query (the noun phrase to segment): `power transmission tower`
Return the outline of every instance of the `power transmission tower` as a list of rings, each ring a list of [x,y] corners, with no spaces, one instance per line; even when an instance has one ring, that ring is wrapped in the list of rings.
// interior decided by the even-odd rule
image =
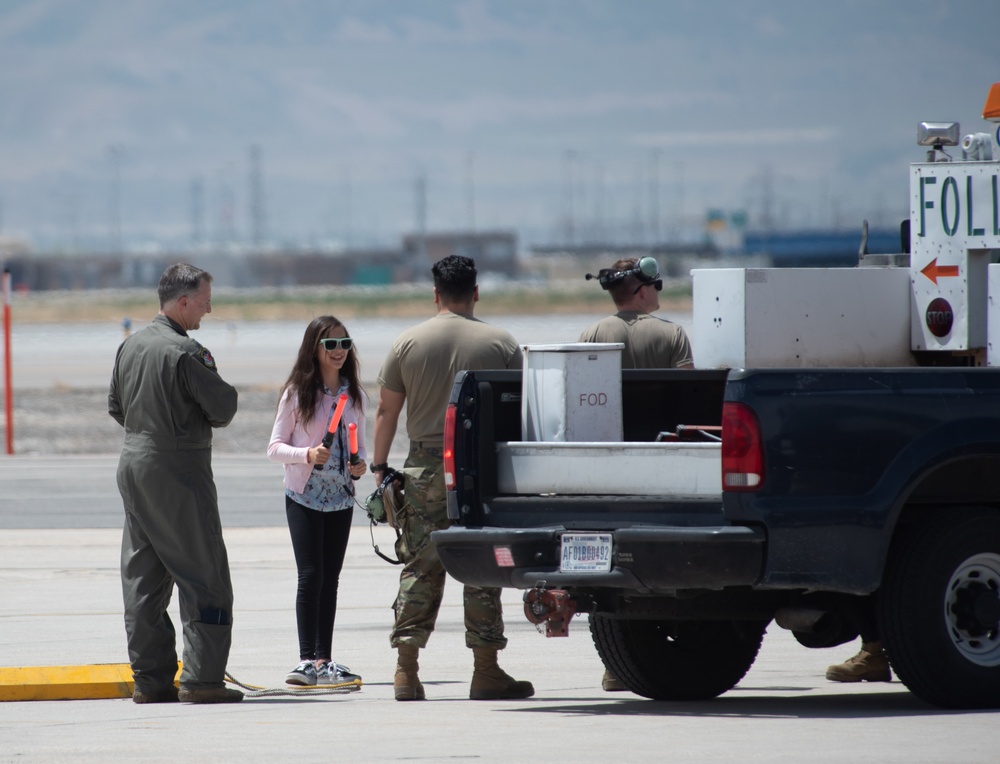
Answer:
[[[218,171],[219,181],[219,221],[218,240],[220,245],[230,246],[236,242],[235,211],[236,201],[232,175],[234,168],[232,163],[228,163]]]
[[[417,233],[417,263],[414,264],[417,269],[423,268],[427,261],[426,240],[427,208],[427,178],[424,170],[419,170],[415,182],[415,205]]]
[[[660,244],[660,150],[655,148],[651,150],[651,161],[649,181],[650,203],[649,207],[650,217],[650,236],[652,245]]]
[[[574,165],[576,153],[572,148],[564,151],[563,160],[564,205],[565,235],[564,244],[571,248],[575,246],[576,241],[574,200],[575,194]]]
[[[469,151],[466,156],[466,199],[468,227],[471,232],[475,232],[476,228],[475,207],[475,194],[474,173],[475,151]]]
[[[120,207],[121,197],[121,166],[124,149],[119,145],[108,146],[107,152],[110,162],[111,180],[109,192],[109,245],[110,253],[115,255],[121,254],[122,246],[121,213]]]
[[[253,144],[249,150],[250,173],[249,178],[249,187],[250,208],[249,212],[251,224],[251,241],[254,248],[259,250],[264,245],[266,218],[262,174],[262,153],[259,145]]]
[[[343,182],[343,212],[342,216],[343,234],[345,245],[349,250],[353,245],[352,218],[352,182],[350,168],[345,168]]]
[[[196,247],[204,241],[204,185],[201,176],[195,178],[191,181],[190,190],[191,240],[192,246]]]

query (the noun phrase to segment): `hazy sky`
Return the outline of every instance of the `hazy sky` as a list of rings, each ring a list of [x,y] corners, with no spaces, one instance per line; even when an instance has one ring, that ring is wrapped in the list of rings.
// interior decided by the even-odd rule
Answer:
[[[251,145],[259,146],[264,229],[270,240],[390,244],[419,225],[421,184],[428,230],[517,228],[525,244],[576,240],[691,236],[709,208],[746,211],[754,225],[768,218],[781,227],[860,227],[861,217],[894,226],[907,214],[907,164],[924,156],[914,139],[919,120],[960,120],[963,134],[988,129],[980,115],[990,83],[1000,80],[997,3],[988,0],[0,0],[0,233],[63,249],[101,247],[118,224],[129,247],[152,240],[185,246],[199,227],[205,241],[251,238]]]

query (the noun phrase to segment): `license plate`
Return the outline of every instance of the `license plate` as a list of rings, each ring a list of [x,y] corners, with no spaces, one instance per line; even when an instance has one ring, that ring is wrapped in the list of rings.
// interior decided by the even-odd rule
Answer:
[[[561,535],[561,551],[560,572],[607,572],[611,570],[612,547],[612,536],[608,534],[565,533]]]

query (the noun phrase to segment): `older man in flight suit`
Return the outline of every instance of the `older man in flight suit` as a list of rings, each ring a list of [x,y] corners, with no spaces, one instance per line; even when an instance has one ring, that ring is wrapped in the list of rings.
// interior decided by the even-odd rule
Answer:
[[[221,378],[209,351],[187,335],[211,309],[211,274],[188,264],[169,266],[159,281],[160,313],[149,326],[125,340],[118,350],[109,395],[109,414],[126,429],[117,478],[125,509],[121,570],[128,649],[135,682],[133,700],[137,703],[181,702],[204,703],[237,702],[243,693],[225,687],[224,679],[231,643],[233,593],[226,548],[224,543],[211,464],[212,428],[226,426],[237,411],[237,391]],[[173,684],[177,661],[175,629],[166,611],[175,582],[178,587],[184,646],[180,693]]]

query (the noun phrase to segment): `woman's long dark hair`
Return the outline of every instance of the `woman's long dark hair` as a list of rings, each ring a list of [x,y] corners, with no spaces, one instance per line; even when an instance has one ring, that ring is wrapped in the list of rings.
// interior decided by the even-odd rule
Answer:
[[[331,331],[338,327],[343,327],[346,334],[350,336],[345,325],[334,316],[327,315],[314,318],[307,327],[293,368],[279,395],[279,400],[286,390],[293,388],[297,397],[296,408],[301,422],[308,422],[313,418],[319,394],[323,389],[323,381],[316,355],[320,339],[328,337]],[[362,396],[359,378],[359,365],[356,348],[351,348],[339,373],[347,380],[349,396],[356,407],[362,405]]]

